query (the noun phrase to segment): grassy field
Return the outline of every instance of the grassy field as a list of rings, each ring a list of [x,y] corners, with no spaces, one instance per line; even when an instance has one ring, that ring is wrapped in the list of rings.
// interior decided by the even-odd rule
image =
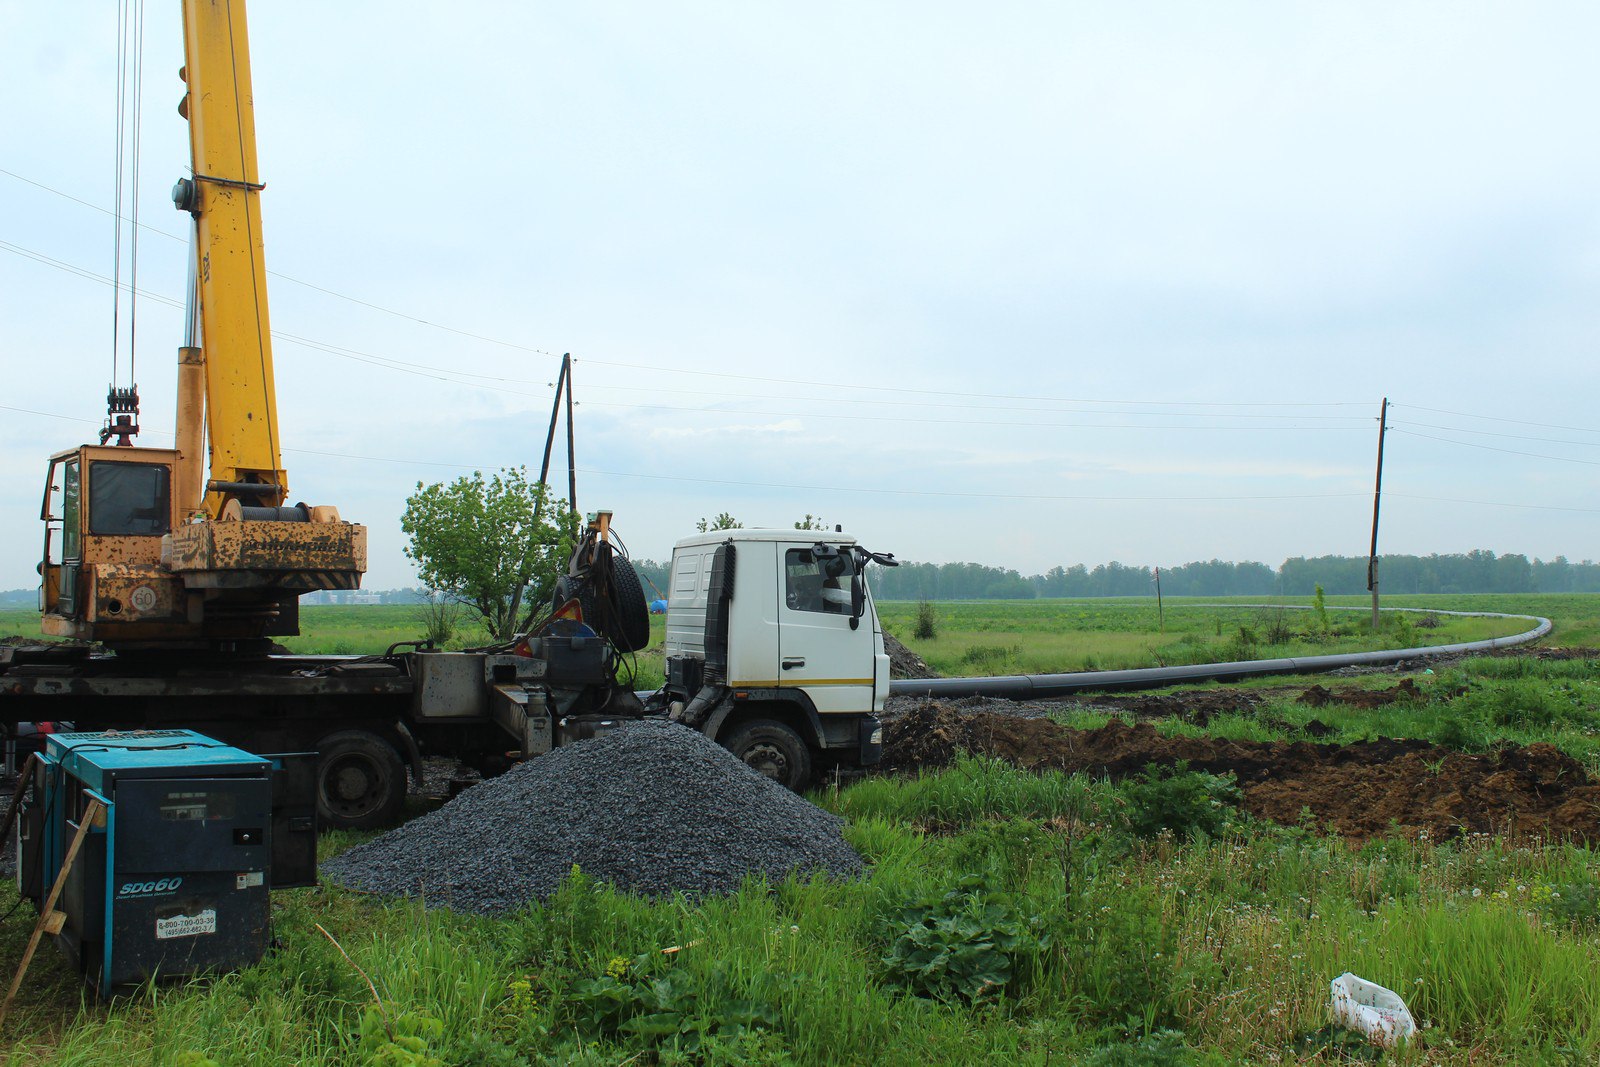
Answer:
[[[145,989],[109,1005],[90,1003],[53,949],[42,950],[3,1035],[9,1063],[182,1065],[845,1064],[1165,1064],[1348,1063],[1378,1054],[1325,1024],[1328,982],[1347,969],[1403,993],[1425,1027],[1416,1043],[1381,1057],[1392,1064],[1588,1064],[1600,1062],[1600,856],[1583,844],[1509,842],[1481,834],[1439,842],[1387,836],[1360,843],[1251,820],[1233,806],[1227,781],[1196,774],[1114,783],[968,758],[945,770],[823,789],[811,799],[847,818],[846,836],[872,866],[859,882],[750,883],[728,899],[642,901],[575,877],[549,902],[502,919],[472,918],[328,888],[274,894],[276,951],[258,967],[215,979]],[[1316,716],[1341,739],[1420,735],[1460,749],[1548,740],[1600,772],[1600,671],[1595,660],[1478,657],[1417,677],[1415,700],[1379,708],[1308,707],[1281,677],[1236,688],[1262,698],[1252,711],[1212,717],[1203,732],[1236,737],[1306,739],[1300,727]],[[917,649],[962,660],[972,646],[1022,647],[1045,670],[1081,669],[1084,659],[1177,647],[1224,647],[1240,628],[1265,631],[1258,608],[1169,605],[1164,636],[1149,606],[1128,601],[938,605],[941,635]],[[1418,607],[1531,612],[1557,621],[1556,645],[1600,644],[1600,597],[1422,597]],[[373,622],[396,608],[308,609],[308,641],[350,641],[349,652],[374,650]],[[33,919],[28,908],[0,924],[0,971],[14,969]],[[890,629],[909,634],[914,605],[885,605]],[[1090,708],[1062,715],[1078,726],[1103,723],[1110,713]],[[1312,642],[1321,652],[1363,639],[1352,633]],[[342,833],[323,839],[325,855],[359,840]],[[1385,675],[1341,680],[1340,685],[1394,685]],[[1462,636],[1443,627],[1416,633],[1434,642]],[[1166,732],[1201,732],[1201,727],[1168,719]]]

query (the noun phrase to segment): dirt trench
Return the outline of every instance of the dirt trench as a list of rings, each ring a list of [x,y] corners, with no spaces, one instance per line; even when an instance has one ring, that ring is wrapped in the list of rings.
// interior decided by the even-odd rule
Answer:
[[[1315,826],[1357,840],[1388,833],[1444,839],[1473,832],[1600,843],[1600,790],[1578,762],[1547,743],[1477,755],[1450,751],[1423,741],[1390,739],[1342,744],[1164,737],[1150,723],[1115,720],[1097,729],[1079,731],[1047,719],[959,709],[928,700],[908,706],[886,725],[883,771],[906,771],[948,764],[961,752],[993,756],[1025,769],[1057,769],[1119,778],[1139,772],[1151,763],[1169,766],[1183,760],[1194,770],[1234,774],[1243,795],[1242,807],[1255,816],[1285,824],[1298,824],[1308,810]]]

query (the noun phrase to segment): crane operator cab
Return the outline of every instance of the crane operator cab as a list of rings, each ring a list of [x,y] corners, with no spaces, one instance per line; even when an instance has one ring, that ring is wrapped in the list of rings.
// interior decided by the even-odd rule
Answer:
[[[365,528],[340,521],[335,508],[245,506],[230,498],[214,522],[201,509],[181,516],[177,495],[181,458],[178,449],[86,445],[51,456],[41,513],[46,529],[40,588],[41,630],[49,636],[99,641],[122,649],[178,643],[200,648],[298,633],[298,595],[311,589],[355,587],[365,566]]]

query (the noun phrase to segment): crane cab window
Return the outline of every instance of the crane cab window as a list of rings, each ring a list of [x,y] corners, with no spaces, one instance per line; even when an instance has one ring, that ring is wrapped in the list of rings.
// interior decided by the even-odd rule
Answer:
[[[46,521],[46,564],[59,565],[65,561],[80,559],[81,515],[81,488],[79,459],[70,459],[52,462],[41,517]]]
[[[817,559],[808,549],[789,549],[785,555],[785,597],[787,606],[795,610],[844,615],[851,615],[851,583],[854,570],[852,559],[846,554]]]
[[[90,463],[89,478],[89,533],[104,536],[153,536],[170,532],[170,471],[165,465],[103,461]]]

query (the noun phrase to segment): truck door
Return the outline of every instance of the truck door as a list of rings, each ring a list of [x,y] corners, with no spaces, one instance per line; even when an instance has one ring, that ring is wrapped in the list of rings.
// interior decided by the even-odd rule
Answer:
[[[874,700],[873,628],[869,622],[852,630],[850,592],[855,563],[847,552],[819,560],[805,547],[786,548],[779,574],[779,686],[804,688],[820,714],[872,711]]]

